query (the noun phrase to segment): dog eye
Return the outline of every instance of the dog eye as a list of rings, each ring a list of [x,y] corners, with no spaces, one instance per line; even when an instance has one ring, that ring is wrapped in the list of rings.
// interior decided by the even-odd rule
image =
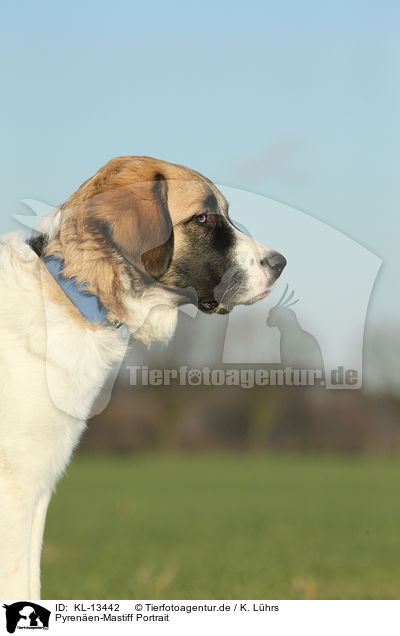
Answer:
[[[208,219],[208,215],[204,213],[203,214],[197,215],[195,218],[197,222],[202,224],[206,223]]]

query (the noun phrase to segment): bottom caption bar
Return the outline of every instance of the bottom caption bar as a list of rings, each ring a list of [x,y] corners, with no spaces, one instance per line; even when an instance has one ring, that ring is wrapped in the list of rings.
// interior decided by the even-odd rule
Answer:
[[[203,635],[205,630],[213,635],[228,630],[232,633],[241,633],[249,629],[258,634],[285,635],[291,633],[312,635],[329,634],[342,635],[361,633],[368,636],[384,630],[385,636],[399,633],[399,621],[400,601],[327,601],[209,600],[193,601],[177,600],[153,601],[149,600],[99,601],[85,601],[77,600],[32,602],[19,600],[2,602],[2,615],[0,619],[0,634],[18,634],[18,630],[43,630],[65,634],[80,633],[83,628],[86,634],[121,633],[149,634],[162,632],[175,635],[191,633]]]

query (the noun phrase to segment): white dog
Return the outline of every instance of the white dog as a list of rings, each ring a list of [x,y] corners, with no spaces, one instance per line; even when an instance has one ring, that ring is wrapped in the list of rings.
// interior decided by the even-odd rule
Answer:
[[[226,313],[238,304],[255,302],[267,294],[286,264],[284,257],[253,241],[234,227],[228,216],[227,202],[213,183],[198,173],[184,167],[145,157],[121,157],[111,161],[80,187],[64,204],[41,221],[35,234],[26,242],[19,233],[9,234],[0,241],[0,365],[0,599],[40,599],[40,555],[47,507],[53,490],[85,426],[85,421],[112,365],[124,355],[125,343],[118,326],[125,325],[134,338],[146,343],[170,338],[175,330],[178,306],[192,301],[205,313]]]

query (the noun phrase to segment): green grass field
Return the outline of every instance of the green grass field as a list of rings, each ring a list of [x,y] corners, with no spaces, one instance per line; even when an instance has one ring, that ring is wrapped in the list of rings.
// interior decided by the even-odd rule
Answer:
[[[208,456],[77,457],[60,483],[49,510],[43,557],[43,598],[108,599],[146,598],[185,599],[281,599],[296,598],[347,599],[400,598],[400,462],[396,459],[377,459],[217,454]]]

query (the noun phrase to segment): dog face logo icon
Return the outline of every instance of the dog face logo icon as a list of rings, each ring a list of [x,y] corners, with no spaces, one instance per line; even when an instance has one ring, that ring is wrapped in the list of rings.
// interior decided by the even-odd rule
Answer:
[[[6,611],[6,627],[8,632],[12,634],[14,633],[16,629],[48,629],[50,614],[52,613],[47,609],[29,601],[21,601],[8,605],[4,604],[3,606]]]

